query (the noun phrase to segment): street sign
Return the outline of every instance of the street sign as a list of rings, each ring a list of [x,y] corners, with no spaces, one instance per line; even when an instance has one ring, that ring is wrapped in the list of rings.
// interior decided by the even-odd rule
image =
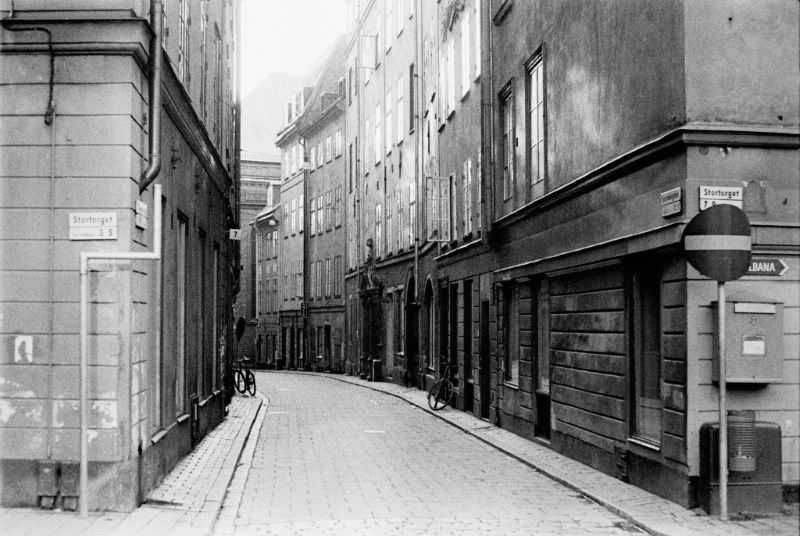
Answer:
[[[767,276],[774,276],[778,277],[784,275],[788,269],[788,265],[781,259],[777,258],[753,257],[747,270],[744,275]]]
[[[710,278],[719,281],[729,281],[737,279],[747,272],[750,265],[751,251],[750,225],[747,216],[739,209],[729,204],[719,204],[699,213],[689,222],[683,233],[683,246],[687,260],[700,272]]]
[[[115,240],[117,237],[117,214],[114,212],[70,212],[68,222],[68,236],[69,240]]]
[[[682,191],[681,187],[675,187],[660,194],[661,213],[662,217],[666,217],[679,214],[682,212]]]
[[[743,187],[707,186],[699,186],[699,207],[701,211],[720,204],[729,204],[741,209],[743,205]]]
[[[240,241],[241,239],[242,230],[240,229],[235,229],[231,228],[230,230],[229,228],[229,239],[232,240],[236,241]]]

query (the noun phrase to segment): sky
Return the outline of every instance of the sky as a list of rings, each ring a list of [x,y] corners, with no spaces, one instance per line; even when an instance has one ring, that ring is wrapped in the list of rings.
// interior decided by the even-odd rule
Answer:
[[[289,74],[309,74],[336,38],[345,31],[345,0],[244,0],[242,4],[242,44],[241,69],[242,95],[246,95],[248,91],[256,86],[260,80],[272,73]]]

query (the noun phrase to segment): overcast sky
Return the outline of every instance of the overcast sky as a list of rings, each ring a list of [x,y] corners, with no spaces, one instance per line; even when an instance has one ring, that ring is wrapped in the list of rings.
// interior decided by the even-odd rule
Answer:
[[[271,73],[309,74],[328,48],[345,29],[345,0],[244,0],[242,18],[242,95],[246,95],[262,79]]]

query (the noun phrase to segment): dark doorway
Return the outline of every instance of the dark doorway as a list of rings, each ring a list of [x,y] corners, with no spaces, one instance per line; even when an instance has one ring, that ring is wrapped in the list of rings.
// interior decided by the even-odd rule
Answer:
[[[481,418],[490,419],[491,379],[490,365],[489,316],[490,312],[489,301],[481,301],[480,308],[479,367],[480,409],[480,414]]]
[[[326,324],[324,327],[324,353],[323,366],[324,370],[330,370],[332,361],[332,349],[331,330],[331,326]]]
[[[406,386],[410,386],[417,387],[418,383],[417,379],[418,367],[418,332],[417,315],[418,305],[415,301],[415,280],[411,279],[406,291],[406,328],[405,353],[406,357],[404,382]]]
[[[550,370],[549,319],[549,287],[547,279],[534,282],[532,293],[536,300],[534,310],[532,330],[536,336],[535,347],[536,354],[535,369],[536,380],[535,389],[536,421],[534,428],[534,434],[545,439],[549,439],[551,434]]]
[[[474,383],[472,359],[472,306],[471,302],[472,294],[472,280],[465,280],[463,284],[463,347],[464,357],[463,361],[464,393],[463,410],[470,413],[474,411]]]

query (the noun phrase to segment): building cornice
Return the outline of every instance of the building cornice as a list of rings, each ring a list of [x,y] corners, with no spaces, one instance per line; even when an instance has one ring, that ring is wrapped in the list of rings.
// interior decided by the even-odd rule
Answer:
[[[538,213],[615,180],[621,176],[642,168],[663,157],[667,153],[679,150],[684,147],[706,145],[736,147],[758,147],[778,149],[800,149],[800,128],[794,127],[788,128],[742,125],[705,123],[690,123],[669,131],[630,150],[612,159],[567,183],[558,187],[509,214],[495,220],[493,230],[501,229],[528,217],[532,213]]]

